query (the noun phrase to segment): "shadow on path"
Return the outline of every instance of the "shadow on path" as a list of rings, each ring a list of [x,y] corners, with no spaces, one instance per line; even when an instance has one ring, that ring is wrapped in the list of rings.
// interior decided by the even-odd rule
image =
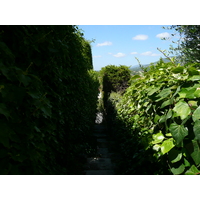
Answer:
[[[93,157],[87,158],[87,162],[85,166],[84,167],[85,171],[85,175],[115,175],[115,170],[116,166],[113,162],[111,158],[112,157],[114,153],[110,152],[110,148],[109,147],[111,143],[107,134],[106,124],[102,123],[101,124],[102,120],[96,120],[96,123],[94,127],[94,135],[97,141],[97,153],[95,157]],[[97,117],[98,119],[98,115],[97,113]]]

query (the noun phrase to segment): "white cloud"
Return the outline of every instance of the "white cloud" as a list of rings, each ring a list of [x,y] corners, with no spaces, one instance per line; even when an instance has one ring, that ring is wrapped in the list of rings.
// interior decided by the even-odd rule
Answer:
[[[171,36],[168,32],[164,32],[164,33],[157,34],[156,37],[161,38],[169,38]]]
[[[150,51],[145,52],[141,53],[141,55],[149,56],[153,53]]]
[[[126,55],[123,53],[119,53],[121,52],[118,53],[112,56],[117,57],[124,57]]]
[[[98,56],[92,56],[95,58],[103,57],[100,55],[96,55]]]
[[[148,56],[159,56],[160,54],[153,53],[150,51],[145,52],[141,53],[141,55]]]
[[[106,41],[107,42],[99,43],[95,46],[107,46],[112,45],[112,42]]]
[[[136,52],[131,52],[131,54],[139,54]]]
[[[147,40],[148,39],[148,35],[144,35],[140,34],[141,35],[137,35],[131,39],[135,40]]]
[[[152,53],[151,56],[160,56],[161,54]]]

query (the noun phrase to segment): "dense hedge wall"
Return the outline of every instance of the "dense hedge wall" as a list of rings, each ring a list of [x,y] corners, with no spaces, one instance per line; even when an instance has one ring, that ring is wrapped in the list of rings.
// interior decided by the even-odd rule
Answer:
[[[129,81],[131,77],[131,71],[128,66],[122,65],[118,66],[112,65],[107,65],[100,70],[99,75],[100,82],[101,86],[102,100],[102,107],[104,108],[105,114],[104,112],[105,117],[104,119],[108,117],[107,115],[106,117],[107,104],[109,96],[111,93],[112,92],[124,93],[126,89],[129,85]]]
[[[0,174],[73,174],[80,173],[79,161],[82,154],[89,152],[91,147],[87,140],[90,138],[90,131],[95,118],[96,106],[99,84],[95,72],[93,71],[90,45],[83,37],[83,35],[76,26],[1,26],[0,29],[0,128]]]
[[[127,89],[125,94],[120,98],[116,96],[110,96],[111,111],[107,114],[112,114],[113,132],[117,137],[120,149],[123,159],[121,163],[122,174],[199,174],[200,168],[200,79],[199,64],[187,64],[183,66],[173,63],[165,63],[161,60],[155,65],[151,65],[149,71],[133,76],[131,80],[131,86]]]

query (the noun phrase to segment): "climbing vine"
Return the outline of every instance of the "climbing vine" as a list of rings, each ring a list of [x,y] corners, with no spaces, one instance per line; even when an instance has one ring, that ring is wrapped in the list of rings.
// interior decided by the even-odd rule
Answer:
[[[192,64],[183,66],[177,65],[174,66],[174,62],[165,63],[161,60],[155,65],[151,65],[149,70],[139,75],[132,76],[131,85],[123,96],[119,101],[111,100],[115,110],[115,118],[114,122],[116,127],[116,134],[120,139],[120,146],[124,156],[123,163],[126,167],[125,174],[199,174],[200,170],[200,99],[200,76],[198,64]]]

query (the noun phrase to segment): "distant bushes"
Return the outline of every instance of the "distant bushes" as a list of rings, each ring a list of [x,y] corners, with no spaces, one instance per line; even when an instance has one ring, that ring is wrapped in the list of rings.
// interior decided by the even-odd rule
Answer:
[[[106,109],[106,107],[107,101],[111,92],[113,92],[124,93],[124,92],[129,85],[129,81],[131,76],[131,71],[129,68],[129,67],[122,65],[118,66],[112,65],[108,65],[104,67],[103,67],[100,72],[100,81],[102,89],[103,100],[103,104]]]
[[[89,142],[91,128],[95,119],[96,106],[99,84],[97,76],[93,70],[90,45],[84,38],[76,26],[0,26],[0,51],[1,55],[0,62],[0,157],[0,174],[75,174],[80,173],[81,169],[78,157],[85,153],[89,153],[91,149]]]

